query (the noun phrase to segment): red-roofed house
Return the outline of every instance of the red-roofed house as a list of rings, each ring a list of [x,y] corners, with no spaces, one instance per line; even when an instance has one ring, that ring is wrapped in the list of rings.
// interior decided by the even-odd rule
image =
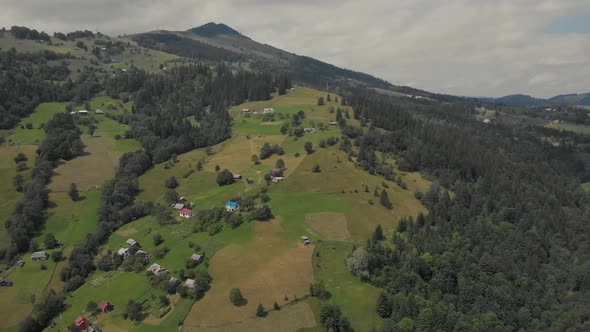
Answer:
[[[98,307],[103,313],[106,312],[113,310],[113,305],[110,303],[106,301],[102,301],[99,305]]]
[[[90,325],[90,324],[87,318],[83,316],[79,316],[75,321],[75,325],[77,326],[80,331],[84,331],[88,329]]]
[[[189,218],[192,217],[193,213],[193,211],[189,209],[185,208],[184,208],[180,210],[180,216],[185,218]]]

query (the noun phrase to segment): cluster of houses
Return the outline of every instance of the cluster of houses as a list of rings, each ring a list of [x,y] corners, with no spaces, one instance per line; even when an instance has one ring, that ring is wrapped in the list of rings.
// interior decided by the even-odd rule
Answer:
[[[275,112],[273,108],[265,108],[261,110],[251,110],[247,108],[245,108],[241,110],[241,113],[244,114],[256,115],[261,114],[272,114]]]
[[[124,259],[128,257],[133,254],[134,256],[139,257],[143,257],[144,260],[149,260],[150,256],[146,251],[142,250],[140,244],[135,240],[130,238],[126,241],[127,247],[123,247],[118,250],[117,253],[118,255],[123,257]]]
[[[95,327],[94,327],[87,317],[82,315],[77,317],[74,323],[77,328],[81,331],[92,332],[97,332],[101,330]],[[97,307],[100,312],[105,313],[113,310],[114,308],[113,304],[103,299]]]
[[[87,110],[79,110],[77,111],[72,111],[68,114],[72,115],[76,115],[85,116],[89,114],[89,111]],[[104,114],[103,110],[97,109],[93,112],[96,114]]]

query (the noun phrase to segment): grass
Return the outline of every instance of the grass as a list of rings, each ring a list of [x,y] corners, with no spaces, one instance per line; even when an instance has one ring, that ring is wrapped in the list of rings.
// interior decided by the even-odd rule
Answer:
[[[16,191],[12,179],[17,174],[16,165],[13,159],[20,152],[24,153],[28,158],[27,164],[32,167],[35,157],[35,151],[37,147],[33,146],[23,146],[19,149],[5,145],[0,145],[0,179],[2,179],[0,182],[0,221],[5,221],[11,216],[18,201],[22,198],[23,194]],[[10,242],[8,234],[5,227],[0,227],[0,248],[6,248]],[[30,169],[19,172],[27,180],[30,176]]]
[[[329,301],[338,304],[341,308],[343,314],[349,318],[353,327],[357,331],[365,331],[372,327],[377,327],[381,325],[381,319],[376,312],[376,299],[380,291],[379,289],[366,283],[362,282],[351,274],[346,267],[345,259],[352,250],[353,244],[348,242],[321,242],[316,246],[315,251],[319,255],[314,255],[313,262],[314,270],[314,274],[317,280],[321,281],[325,284],[326,288],[331,294]]]
[[[5,276],[10,278],[15,284],[11,287],[4,287],[0,288],[0,329],[15,327],[19,322],[30,313],[33,307],[32,296],[37,300],[40,300],[48,282],[51,278],[55,268],[55,263],[50,260],[43,262],[35,262],[31,261],[30,254],[26,254],[21,258],[25,263],[24,267],[20,268],[11,267],[10,269],[1,273],[0,276]],[[45,265],[48,269],[42,270],[41,265]]]
[[[589,125],[585,125],[570,123],[566,123],[562,122],[560,123],[551,123],[547,125],[547,127],[561,130],[570,131],[583,135],[590,135],[590,127]]]
[[[590,192],[590,182],[587,182],[582,184],[582,188],[587,192]]]
[[[14,131],[8,138],[9,140],[22,142],[25,144],[38,144],[44,140],[46,136],[44,129],[41,126],[51,119],[56,113],[65,112],[66,103],[60,102],[48,102],[39,104],[33,113],[27,117],[21,120],[19,124]],[[31,124],[33,129],[26,129],[26,124]]]
[[[316,326],[317,322],[312,309],[308,301],[301,301],[294,304],[285,306],[278,311],[273,310],[269,312],[267,316],[262,318],[254,318],[221,326],[209,327],[205,326],[197,327],[185,326],[182,331],[217,332],[243,331],[245,332],[266,331],[270,332],[275,331],[297,331],[301,329],[310,328]]]
[[[313,213],[305,215],[305,221],[316,233],[320,234],[321,238],[330,241],[344,241],[349,239],[350,235],[348,231],[347,222],[345,215],[341,213],[324,212],[322,213]]]

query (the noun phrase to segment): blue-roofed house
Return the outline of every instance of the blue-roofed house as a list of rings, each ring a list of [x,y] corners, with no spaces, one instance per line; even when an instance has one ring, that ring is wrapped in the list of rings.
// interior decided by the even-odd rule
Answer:
[[[237,202],[233,201],[228,201],[225,206],[226,211],[231,212],[237,211],[239,210],[239,206]]]

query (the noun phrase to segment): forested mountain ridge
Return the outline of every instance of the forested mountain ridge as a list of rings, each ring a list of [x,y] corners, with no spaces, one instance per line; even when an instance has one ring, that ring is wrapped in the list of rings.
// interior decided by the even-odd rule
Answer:
[[[284,71],[292,75],[295,82],[317,87],[325,87],[327,81],[336,84],[350,84],[346,81],[351,81],[359,84],[383,88],[395,88],[390,83],[370,75],[337,67],[315,59],[290,53],[265,44],[254,41],[224,24],[209,23],[202,26],[185,31],[167,31],[161,30],[131,35],[130,37],[141,45],[146,47],[203,60],[219,60],[210,53],[214,50],[224,54],[224,59],[246,67],[257,70],[269,69]],[[228,56],[233,53],[233,57]]]

